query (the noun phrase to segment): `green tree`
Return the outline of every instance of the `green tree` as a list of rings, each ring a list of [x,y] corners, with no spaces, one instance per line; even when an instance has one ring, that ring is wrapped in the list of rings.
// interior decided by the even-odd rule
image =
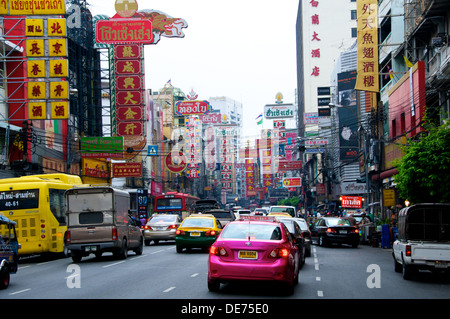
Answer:
[[[408,199],[411,203],[430,202],[450,202],[450,124],[445,124],[439,127],[431,129],[428,135],[423,137],[417,141],[408,140],[409,142],[404,148],[404,155],[401,160],[397,162],[397,168],[399,172],[395,177],[396,187],[401,198]]]

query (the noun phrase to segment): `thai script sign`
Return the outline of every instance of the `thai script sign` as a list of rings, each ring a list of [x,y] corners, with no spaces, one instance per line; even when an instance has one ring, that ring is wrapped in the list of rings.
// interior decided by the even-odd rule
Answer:
[[[237,127],[227,126],[217,126],[219,127],[215,127],[215,136],[233,136],[238,135],[238,129]]]
[[[123,137],[116,136],[118,137],[80,137],[80,154],[82,158],[105,157],[122,157],[123,151]]]
[[[62,0],[45,0],[47,1],[39,0],[9,0],[9,15],[48,15],[52,14],[63,15],[65,14],[65,2]],[[7,14],[5,4],[6,6],[6,1],[0,1],[3,3],[0,4],[1,8],[0,14]]]
[[[152,22],[147,19],[113,19],[109,20],[98,20],[96,23],[96,43],[115,44],[138,43],[149,44],[153,42]]]
[[[208,113],[211,109],[210,103],[208,101],[204,100],[203,101],[199,100],[194,100],[196,101],[178,101],[175,105],[175,109],[177,114],[181,116],[185,115],[204,114]]]
[[[361,208],[362,206],[362,197],[356,196],[342,196],[341,199],[341,207],[346,208]]]
[[[209,113],[201,115],[200,116],[200,120],[201,120],[203,124],[221,124],[221,114],[219,113]]]
[[[294,116],[294,111],[293,104],[267,104],[269,105],[265,105],[264,112],[265,119],[266,118],[270,119],[281,118],[290,118]]]

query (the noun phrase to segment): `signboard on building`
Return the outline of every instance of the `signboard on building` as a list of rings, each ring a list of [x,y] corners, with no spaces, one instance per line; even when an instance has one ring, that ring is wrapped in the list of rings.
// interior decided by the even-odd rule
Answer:
[[[177,114],[181,116],[190,115],[197,115],[204,114],[208,113],[211,109],[211,106],[209,102],[205,100],[196,100],[194,101],[180,101],[176,102],[175,106],[175,110]]]
[[[113,163],[112,166],[112,173],[113,177],[117,178],[120,177],[142,177],[142,163],[126,162],[128,163]]]
[[[293,104],[266,104],[264,108],[264,117],[267,119],[290,118],[294,117],[294,108]]]
[[[356,196],[341,196],[341,207],[344,208],[361,208],[362,206],[362,197]]]

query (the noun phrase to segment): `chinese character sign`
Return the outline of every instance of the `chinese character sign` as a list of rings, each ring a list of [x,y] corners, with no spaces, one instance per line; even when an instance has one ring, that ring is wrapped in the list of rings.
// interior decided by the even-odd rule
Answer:
[[[379,92],[378,58],[378,14],[377,0],[358,0],[357,3],[357,79],[355,89],[357,90],[375,92]]]

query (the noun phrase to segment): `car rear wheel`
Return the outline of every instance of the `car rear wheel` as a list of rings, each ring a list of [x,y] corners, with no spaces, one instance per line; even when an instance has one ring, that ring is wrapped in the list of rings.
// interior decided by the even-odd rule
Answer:
[[[183,247],[177,245],[176,248],[176,252],[178,253],[182,253],[183,249]]]
[[[326,242],[324,238],[322,237],[324,236],[320,236],[319,239],[319,246],[323,247],[326,246]]]

